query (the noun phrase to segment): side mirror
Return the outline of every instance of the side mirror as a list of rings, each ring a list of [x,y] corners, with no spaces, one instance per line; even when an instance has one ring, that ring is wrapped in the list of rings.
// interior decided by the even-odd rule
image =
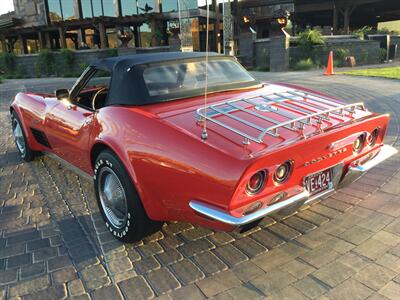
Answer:
[[[69,97],[69,93],[68,89],[59,89],[55,91],[56,98],[59,100],[66,99],[70,98]]]

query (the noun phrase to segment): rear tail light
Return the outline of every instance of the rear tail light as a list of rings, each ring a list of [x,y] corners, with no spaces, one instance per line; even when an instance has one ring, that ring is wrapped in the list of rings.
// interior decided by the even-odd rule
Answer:
[[[280,183],[282,183],[286,181],[289,177],[292,171],[292,165],[293,165],[291,161],[287,161],[285,162],[279,166],[277,168],[275,172],[273,177],[275,182]]]
[[[368,139],[368,145],[372,147],[376,144],[379,133],[379,128],[377,128],[373,130],[370,135]]]
[[[354,141],[353,146],[353,151],[356,153],[360,152],[364,145],[365,135],[363,134],[361,135]]]
[[[258,171],[258,172],[252,175],[248,182],[246,186],[246,189],[249,194],[255,194],[261,191],[262,188],[264,187],[266,179],[266,171],[264,170],[260,171]]]

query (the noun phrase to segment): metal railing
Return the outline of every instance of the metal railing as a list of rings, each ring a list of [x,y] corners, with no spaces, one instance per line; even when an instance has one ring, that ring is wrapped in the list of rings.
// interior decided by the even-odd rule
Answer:
[[[328,121],[332,118],[343,120],[346,118],[353,118],[353,114],[358,110],[366,111],[365,105],[361,102],[345,105],[334,99],[311,93],[294,90],[288,90],[288,91],[266,95],[259,95],[246,98],[241,98],[210,105],[197,109],[196,114],[200,121],[206,120],[216,124],[245,138],[243,144],[248,144],[252,141],[258,143],[264,143],[263,139],[266,135],[270,135],[274,137],[280,137],[279,131],[283,128],[294,131],[302,131],[307,126],[314,126],[313,119],[318,124],[322,124],[323,121]],[[231,113],[240,111],[258,119],[273,124],[266,126],[254,123],[254,118],[244,118]],[[222,116],[225,116],[236,122],[237,126],[232,125],[217,119]],[[243,131],[243,125],[259,132],[256,136]],[[271,116],[277,115],[286,119],[280,122]],[[273,115],[267,116],[262,114],[256,111],[271,113]],[[248,107],[243,107],[244,103]]]

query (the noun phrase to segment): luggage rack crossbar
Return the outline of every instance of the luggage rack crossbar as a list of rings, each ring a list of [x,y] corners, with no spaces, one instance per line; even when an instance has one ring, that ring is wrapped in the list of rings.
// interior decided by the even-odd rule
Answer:
[[[263,143],[263,139],[266,135],[270,135],[274,137],[279,137],[279,130],[283,128],[295,131],[301,131],[307,126],[313,126],[312,120],[315,119],[317,124],[321,124],[322,120],[329,121],[331,114],[339,115],[339,117],[346,117],[345,113],[346,111],[351,118],[356,109],[366,111],[365,105],[361,102],[344,105],[328,98],[313,94],[297,91],[287,91],[282,93],[276,93],[269,95],[259,95],[222,102],[197,109],[196,113],[196,117],[201,121],[207,120],[235,133],[245,138],[243,144],[248,144],[252,141],[258,143]],[[221,116],[224,116],[238,123],[245,125],[254,131],[258,131],[258,134],[250,134],[245,132],[238,126],[233,126],[216,118]],[[258,123],[257,124],[231,113],[239,111],[273,124],[268,126],[263,126]],[[256,111],[261,111],[278,115],[288,120],[280,122]],[[296,97],[310,100],[320,103],[316,104],[308,103],[295,98]],[[251,105],[251,107],[243,107],[240,102]],[[329,107],[324,108],[321,104]],[[286,102],[291,100],[293,103]],[[287,97],[285,94],[291,94]],[[282,108],[286,109],[283,112]]]

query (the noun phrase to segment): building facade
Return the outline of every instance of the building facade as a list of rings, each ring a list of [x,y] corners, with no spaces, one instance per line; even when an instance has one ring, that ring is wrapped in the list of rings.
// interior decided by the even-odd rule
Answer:
[[[0,16],[0,38],[2,50],[22,54],[36,53],[43,48],[57,49],[64,48],[82,49],[95,48],[145,47],[169,45],[178,49],[180,45],[180,26],[188,38],[191,50],[204,51],[206,34],[206,0],[14,0],[15,12]],[[324,34],[348,33],[352,30],[368,25],[376,28],[379,22],[400,19],[400,0],[221,0],[208,0],[210,7],[210,50],[220,52],[224,50],[223,40],[224,31],[223,19],[231,21],[233,34],[237,47],[242,33],[253,33],[258,38],[269,38],[272,24],[275,11],[286,11],[290,13],[291,27],[287,30],[293,34],[308,27],[320,27]],[[231,20],[224,14],[227,10],[231,16]],[[229,4],[229,10],[225,9]]]
[[[194,50],[202,50],[200,39],[203,35],[206,11],[197,0],[14,0],[15,12],[0,16],[0,38],[3,51],[12,51],[18,54],[26,54],[38,52],[41,48],[59,49],[68,47],[77,49],[98,48],[135,47],[144,47],[168,45],[170,39],[179,27],[179,7],[191,26],[189,30],[193,33],[193,44]],[[211,3],[211,27],[219,30],[220,20],[216,18],[215,12],[217,5],[215,0]],[[216,51],[215,41],[211,49]],[[218,21],[218,25],[214,24]]]

